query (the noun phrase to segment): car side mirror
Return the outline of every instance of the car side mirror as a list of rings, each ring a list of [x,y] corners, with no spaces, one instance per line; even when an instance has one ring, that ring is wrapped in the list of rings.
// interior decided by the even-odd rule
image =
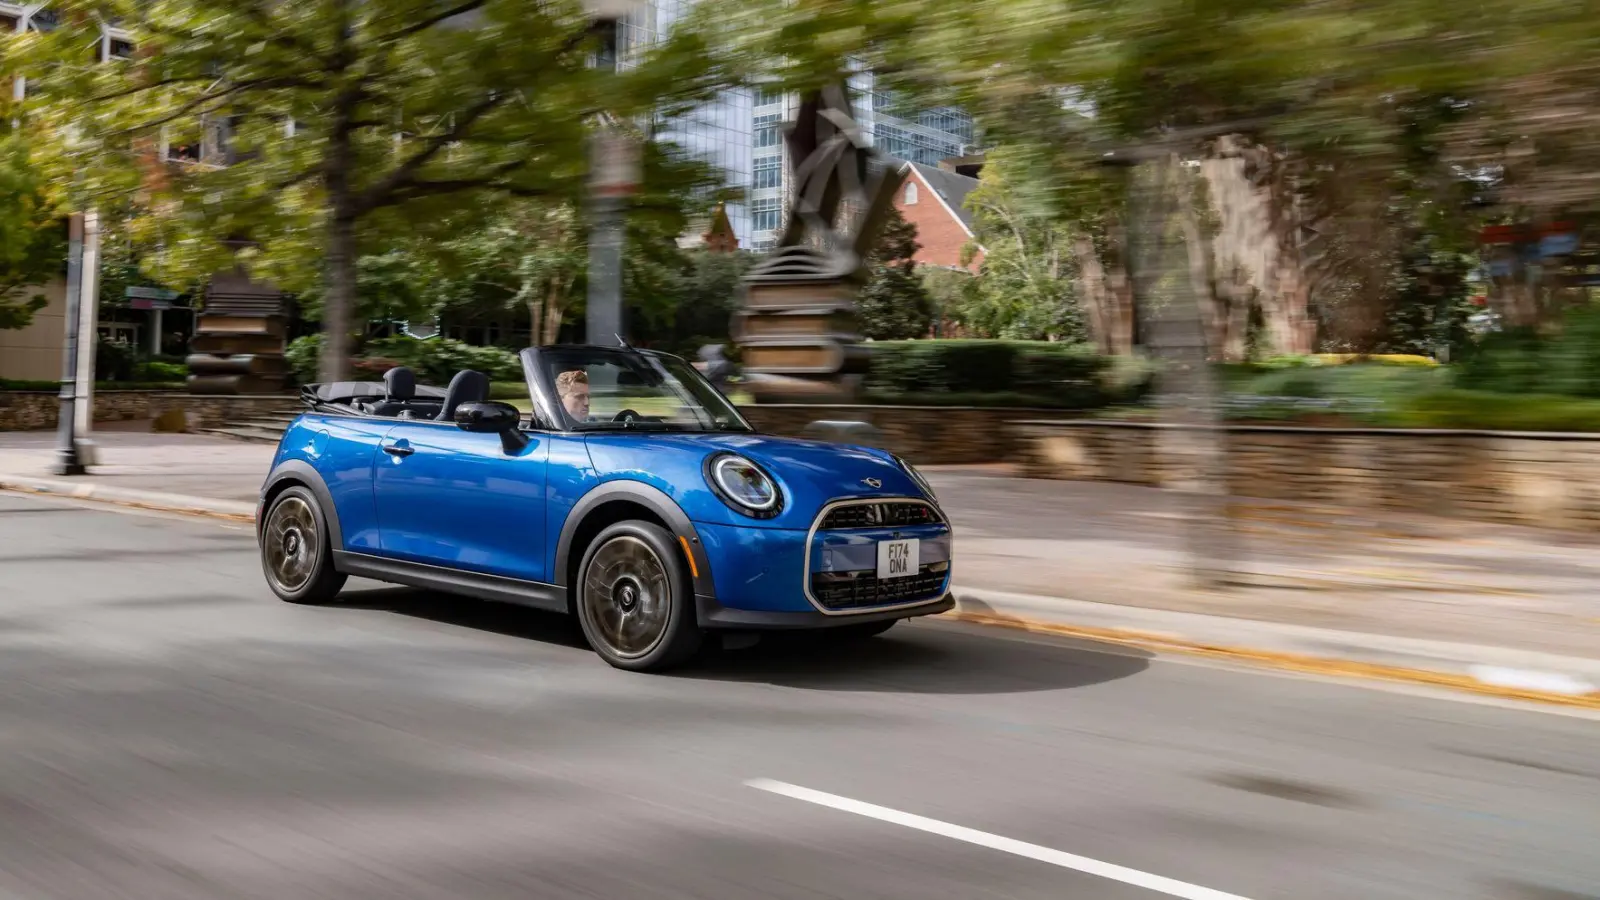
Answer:
[[[454,414],[454,421],[460,429],[473,433],[491,433],[500,435],[503,448],[509,453],[515,453],[527,445],[528,439],[520,430],[521,413],[515,406],[497,401],[475,401],[460,404]]]

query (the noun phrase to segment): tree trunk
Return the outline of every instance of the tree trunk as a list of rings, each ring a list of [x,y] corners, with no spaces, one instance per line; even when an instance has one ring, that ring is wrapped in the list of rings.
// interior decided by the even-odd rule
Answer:
[[[349,334],[351,326],[350,312],[356,295],[357,273],[355,222],[347,216],[335,212],[330,222],[327,258],[328,282],[324,297],[322,316],[324,340],[319,368],[319,380],[325,383],[347,380],[349,368]]]
[[[545,318],[541,343],[545,345],[551,345],[557,343],[559,336],[559,330],[563,322],[565,313],[560,290],[557,281],[552,278],[552,283],[544,305]]]
[[[1108,286],[1103,267],[1090,238],[1080,234],[1073,239],[1072,249],[1077,263],[1079,298],[1084,307],[1096,348],[1101,355],[1111,355],[1115,353],[1111,306],[1115,301]]]
[[[356,214],[351,176],[354,166],[354,118],[361,92],[358,86],[350,85],[340,92],[333,103],[326,154],[323,161],[328,214],[327,283],[324,293],[322,321],[324,340],[319,367],[319,379],[325,383],[347,380],[349,369],[349,336],[352,310],[356,300],[357,268]],[[353,33],[350,2],[338,3],[334,12],[335,68],[342,73],[351,66]]]

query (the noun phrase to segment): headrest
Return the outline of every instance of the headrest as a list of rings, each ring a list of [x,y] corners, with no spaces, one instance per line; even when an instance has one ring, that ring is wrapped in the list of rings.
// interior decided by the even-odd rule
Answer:
[[[416,385],[413,371],[407,367],[399,366],[386,371],[383,378],[386,388],[386,395],[388,400],[408,401],[414,398]]]

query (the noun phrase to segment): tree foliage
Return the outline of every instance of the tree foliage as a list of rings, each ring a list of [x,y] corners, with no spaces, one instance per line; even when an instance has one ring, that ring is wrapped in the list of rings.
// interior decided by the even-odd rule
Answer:
[[[55,142],[50,155],[65,191],[80,204],[144,193],[141,238],[162,251],[151,261],[166,281],[191,281],[242,262],[253,275],[301,292],[320,282],[327,340],[321,378],[343,376],[362,253],[386,253],[393,234],[424,234],[486,198],[521,197],[568,203],[585,185],[588,139],[603,113],[622,123],[641,122],[707,96],[714,68],[695,35],[680,33],[631,68],[612,73],[588,65],[595,40],[579,3],[536,0],[304,0],[290,4],[220,0],[78,0],[61,4],[62,28],[28,38],[24,50],[35,84],[34,119]],[[115,21],[134,36],[138,49],[134,59],[87,66],[83,49],[98,42],[100,21]],[[151,161],[161,147],[183,148],[184,162]]]
[[[31,163],[26,145],[20,135],[0,130],[0,330],[25,328],[30,324],[35,313],[46,305],[46,299],[37,288],[64,273],[65,231],[63,222],[50,203],[37,170]]]
[[[864,336],[877,340],[899,340],[927,336],[933,321],[932,305],[926,287],[917,271],[915,256],[919,249],[916,226],[905,219],[898,209],[892,206],[870,260],[870,275],[858,298],[858,314]]]

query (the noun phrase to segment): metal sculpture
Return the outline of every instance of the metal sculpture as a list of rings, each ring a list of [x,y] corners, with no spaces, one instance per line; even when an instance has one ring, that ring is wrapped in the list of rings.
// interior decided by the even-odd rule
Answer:
[[[732,334],[742,349],[749,390],[760,400],[848,400],[853,397],[869,363],[857,327],[855,298],[869,271],[868,259],[904,176],[897,167],[878,165],[865,133],[856,121],[844,84],[835,84],[807,96],[785,137],[795,186],[788,218],[776,249],[744,278],[743,308],[736,316]]]

